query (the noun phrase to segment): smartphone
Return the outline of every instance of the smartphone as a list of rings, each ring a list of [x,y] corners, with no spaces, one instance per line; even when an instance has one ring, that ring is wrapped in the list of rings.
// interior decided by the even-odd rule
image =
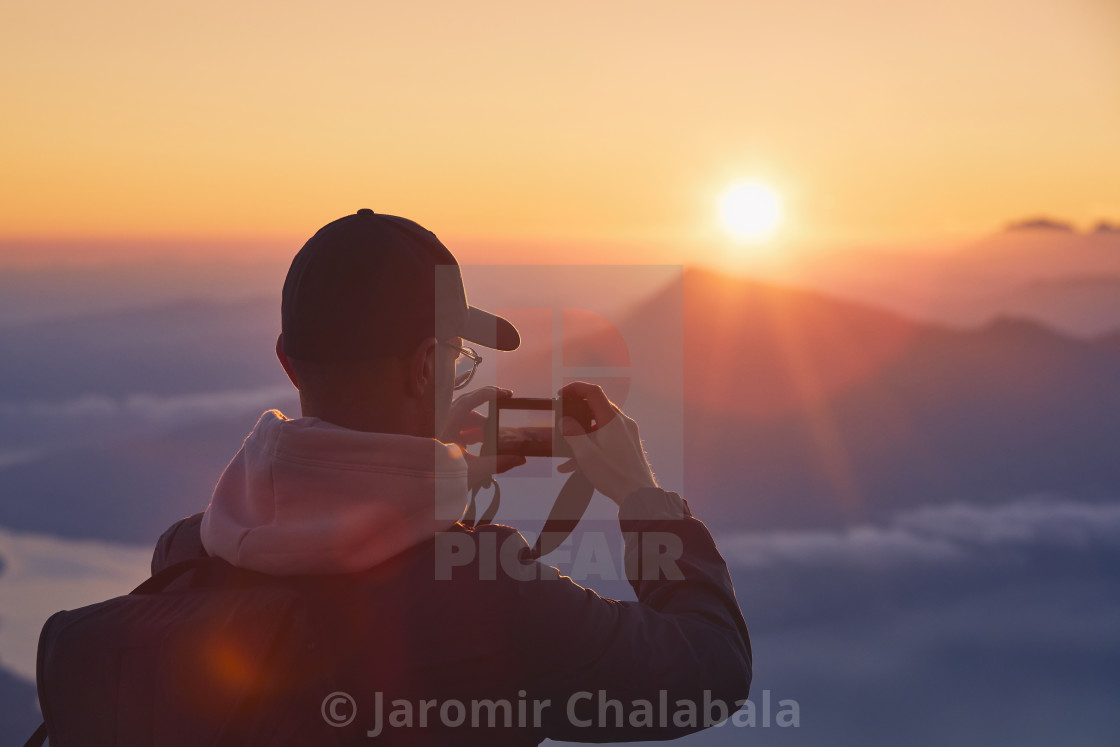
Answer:
[[[488,417],[484,427],[484,436],[481,455],[511,455],[553,457],[573,457],[572,453],[560,430],[560,420],[565,415],[575,418],[583,427],[585,431],[590,430],[592,421],[591,410],[584,399],[513,398],[492,400]]]

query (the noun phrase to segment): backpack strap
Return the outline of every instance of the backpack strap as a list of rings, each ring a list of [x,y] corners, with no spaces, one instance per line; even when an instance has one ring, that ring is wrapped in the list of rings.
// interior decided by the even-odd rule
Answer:
[[[583,471],[577,469],[570,476],[561,489],[546,521],[541,530],[531,551],[531,557],[536,559],[553,551],[563,543],[581,520],[594,494],[594,487]]]
[[[130,594],[148,594],[160,592],[185,573],[191,570],[214,565],[216,558],[210,557],[183,560],[166,567],[143,582],[130,592]]]
[[[24,744],[24,747],[42,747],[47,737],[47,728],[44,720]]]

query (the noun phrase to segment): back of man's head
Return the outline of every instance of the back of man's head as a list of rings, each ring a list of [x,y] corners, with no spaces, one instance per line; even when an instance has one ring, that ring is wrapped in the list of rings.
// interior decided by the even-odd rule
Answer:
[[[409,375],[408,367],[419,346],[429,341],[465,341],[500,350],[514,350],[521,342],[516,329],[506,320],[468,305],[458,262],[436,236],[413,221],[364,209],[329,223],[312,236],[294,258],[284,284],[281,309],[282,333],[276,350],[300,391],[304,409],[337,411],[343,408],[388,409],[406,394],[394,383]]]

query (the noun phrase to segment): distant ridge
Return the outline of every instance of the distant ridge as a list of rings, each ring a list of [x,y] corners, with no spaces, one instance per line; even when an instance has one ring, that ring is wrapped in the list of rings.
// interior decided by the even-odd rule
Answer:
[[[1079,233],[1072,223],[1065,221],[1042,217],[1036,217],[1018,221],[1014,221],[1007,224],[1004,229],[1005,232],[1036,231],[1049,231],[1071,233]],[[1089,234],[1120,234],[1120,223],[1105,220],[1101,220],[1085,233]]]
[[[16,325],[0,325],[0,381],[4,382],[3,400],[46,399],[92,393],[121,396],[139,392],[165,394],[249,388],[263,381],[275,380],[273,346],[280,329],[280,305],[276,297],[233,301],[187,299],[136,308],[109,310],[34,321]],[[73,378],[81,366],[81,390],[75,392]]]
[[[988,335],[994,338],[999,337],[1010,339],[1029,340],[1037,344],[1080,346],[1080,342],[1051,326],[1036,319],[1010,314],[998,314],[979,329],[980,334]]]
[[[1009,232],[1024,231],[1058,231],[1072,233],[1074,229],[1071,223],[1044,218],[1033,218],[1010,223],[1006,226],[1005,230]]]

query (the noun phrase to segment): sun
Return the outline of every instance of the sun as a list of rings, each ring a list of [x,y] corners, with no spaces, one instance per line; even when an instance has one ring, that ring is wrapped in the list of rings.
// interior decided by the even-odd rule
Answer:
[[[781,199],[778,193],[763,181],[751,180],[738,182],[730,186],[722,193],[719,203],[720,220],[725,230],[737,239],[751,241],[760,241],[771,238],[777,231],[781,224],[783,215]]]

